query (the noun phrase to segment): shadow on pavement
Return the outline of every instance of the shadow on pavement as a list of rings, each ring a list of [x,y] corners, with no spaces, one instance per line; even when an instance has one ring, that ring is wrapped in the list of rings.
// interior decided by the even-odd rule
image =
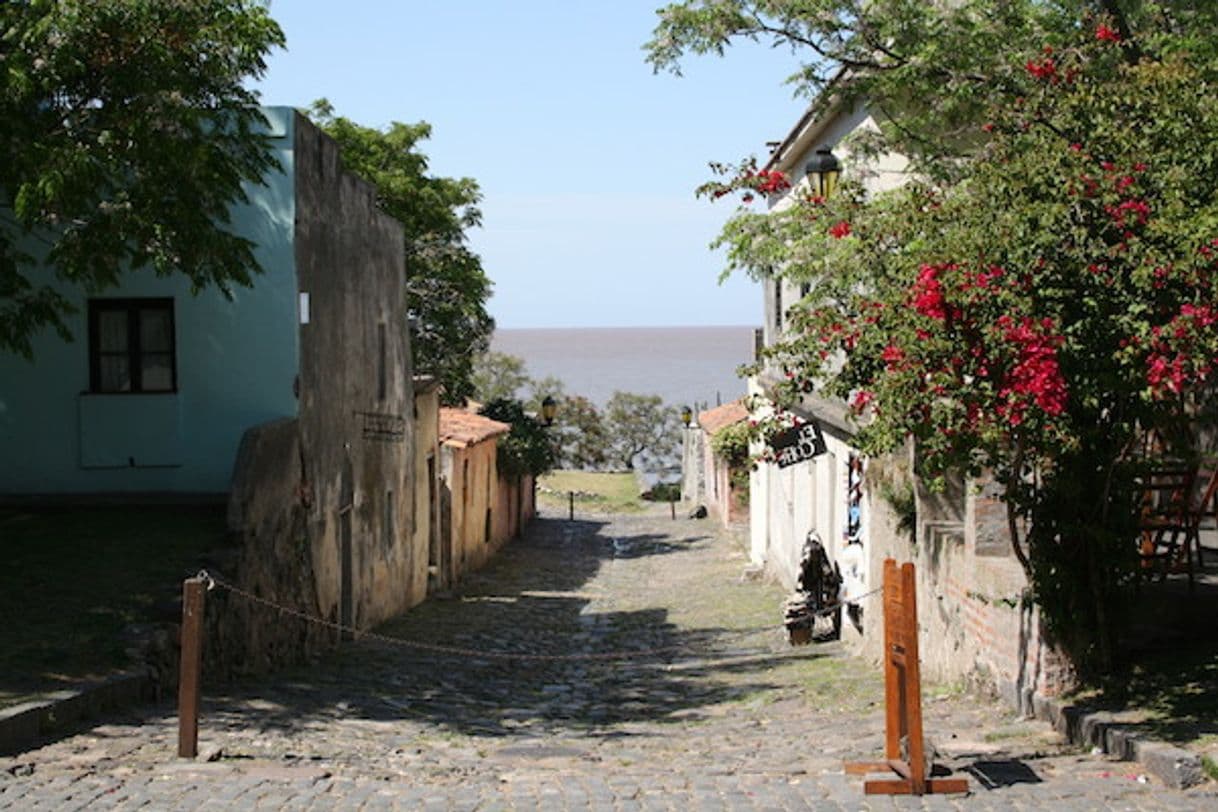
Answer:
[[[695,721],[712,706],[747,698],[779,686],[765,674],[780,660],[820,657],[814,650],[790,651],[774,628],[679,628],[669,620],[669,610],[661,606],[617,610],[605,582],[628,588],[642,557],[675,555],[709,543],[711,538],[684,524],[673,533],[608,534],[606,522],[538,520],[524,538],[509,545],[482,571],[467,577],[450,599],[429,601],[377,629],[377,634],[411,643],[367,639],[343,647],[314,668],[283,672],[256,685],[238,686],[229,698],[217,698],[207,715],[230,723],[293,732],[334,717],[386,721],[413,719],[453,732],[497,736],[534,736],[567,728],[588,735],[623,735],[623,730],[609,728],[635,722],[662,723]],[[656,602],[678,604],[682,595],[662,595]],[[430,644],[456,650],[439,652],[425,649]],[[698,566],[691,558],[669,566]]]
[[[978,781],[981,786],[990,790],[1021,784],[1031,784],[1042,783],[1042,779],[1025,763],[1017,759],[1002,759],[1000,760],[978,760],[963,768],[962,771]]]

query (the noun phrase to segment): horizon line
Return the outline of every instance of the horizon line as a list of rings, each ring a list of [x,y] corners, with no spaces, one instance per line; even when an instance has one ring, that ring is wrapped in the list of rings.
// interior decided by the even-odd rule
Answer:
[[[621,330],[644,329],[702,329],[741,328],[756,329],[760,325],[736,323],[737,324],[691,324],[669,325],[581,325],[559,326],[496,326],[495,331],[506,330]]]

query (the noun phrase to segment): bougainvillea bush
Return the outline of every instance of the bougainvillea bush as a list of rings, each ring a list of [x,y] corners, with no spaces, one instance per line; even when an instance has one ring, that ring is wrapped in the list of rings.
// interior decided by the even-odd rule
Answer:
[[[915,441],[921,470],[933,480],[953,470],[994,479],[1004,487],[1015,553],[1029,573],[1035,596],[1058,639],[1075,653],[1080,666],[1109,664],[1113,637],[1136,573],[1136,488],[1142,439],[1149,428],[1168,429],[1198,417],[1218,364],[1218,213],[1215,168],[1218,157],[1217,65],[1211,48],[1148,15],[1140,28],[1101,14],[1082,17],[1029,47],[1009,50],[989,78],[1000,89],[978,113],[970,155],[953,160],[950,172],[915,174],[901,189],[867,198],[859,184],[847,181],[831,201],[802,197],[789,210],[738,214],[720,236],[732,267],[806,283],[812,292],[790,311],[787,340],[771,349],[771,361],[786,373],[780,394],[789,401],[812,389],[845,399],[858,418],[860,447],[876,454]],[[757,175],[734,175],[728,167],[706,192],[757,194]]]

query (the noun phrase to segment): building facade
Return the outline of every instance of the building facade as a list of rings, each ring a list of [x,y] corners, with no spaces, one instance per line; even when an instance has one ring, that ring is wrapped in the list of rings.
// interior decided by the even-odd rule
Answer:
[[[760,464],[750,479],[750,551],[752,559],[790,587],[797,581],[801,550],[810,536],[820,542],[841,573],[850,622],[843,624],[843,636],[855,650],[878,661],[882,652],[883,630],[877,587],[885,558],[917,564],[923,672],[928,678],[949,681],[965,680],[1000,694],[1021,710],[1032,710],[1037,697],[1059,694],[1073,683],[1069,662],[1048,642],[1036,608],[1027,598],[1028,579],[1012,553],[1001,494],[989,483],[960,481],[939,494],[924,489],[916,476],[916,454],[913,449],[869,460],[851,443],[857,424],[844,403],[811,393],[792,409],[797,418],[818,429],[822,443],[814,454],[788,465]],[[861,129],[875,129],[879,125],[866,109],[831,106],[822,114],[807,113],[772,152],[764,168],[784,172],[794,188],[769,200],[772,212],[783,209],[808,190],[804,169],[818,150],[832,149],[849,173],[855,168],[847,136]],[[787,329],[787,311],[811,291],[811,287],[773,276],[764,282],[764,345],[774,345]],[[863,183],[869,193],[876,194],[903,184],[908,164],[902,156],[888,153],[869,163]],[[758,417],[771,409],[769,398],[780,377],[777,369],[766,368],[749,382]]]
[[[231,214],[231,229],[251,241],[263,272],[228,298],[213,289],[194,294],[184,276],[159,277],[142,269],[124,273],[119,287],[99,293],[77,289],[44,267],[42,276],[75,305],[71,342],[46,332],[34,341],[34,362],[0,354],[0,496],[10,501],[192,499],[226,500],[234,550],[224,557],[224,576],[255,593],[354,629],[372,626],[418,601],[412,572],[419,563],[410,542],[415,503],[411,360],[404,299],[404,237],[400,223],[378,211],[374,187],[344,170],[336,143],[291,108],[266,108],[267,132],[278,164]],[[326,630],[283,622],[279,615],[233,600],[218,617],[208,661],[219,671],[251,670],[302,657],[335,636]]]

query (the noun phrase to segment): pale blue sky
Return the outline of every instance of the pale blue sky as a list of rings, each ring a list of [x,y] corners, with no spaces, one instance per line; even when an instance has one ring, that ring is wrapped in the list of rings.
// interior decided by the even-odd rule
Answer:
[[[259,85],[265,103],[305,106],[318,97],[328,97],[339,114],[371,126],[426,120],[433,125],[432,139],[423,146],[437,174],[475,177],[484,192],[484,226],[470,237],[496,287],[489,307],[501,327],[535,327],[754,324],[762,319],[757,287],[743,278],[717,285],[722,259],[706,248],[732,207],[694,199],[693,189],[709,177],[707,162],[763,153],[765,141],[782,138],[804,108],[782,81],[796,67],[792,54],[760,46],[738,47],[722,60],[709,57],[687,60],[682,78],[651,72],[640,46],[650,37],[660,0],[476,0],[469,2],[394,0],[272,0],[271,11],[286,33],[289,49],[273,54],[266,79]]]

